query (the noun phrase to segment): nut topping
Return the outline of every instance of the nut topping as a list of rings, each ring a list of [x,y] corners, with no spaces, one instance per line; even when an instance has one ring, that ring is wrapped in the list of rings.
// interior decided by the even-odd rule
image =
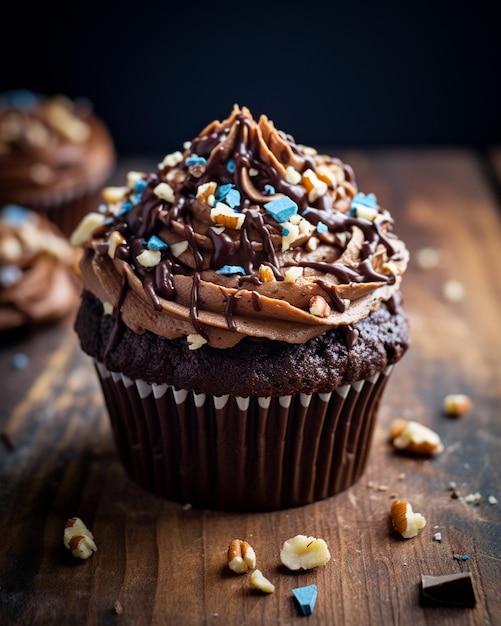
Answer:
[[[459,416],[463,415],[467,413],[471,410],[472,404],[471,399],[467,395],[463,394],[448,394],[444,399],[444,410],[446,414],[453,416]]]
[[[63,541],[66,548],[70,550],[75,557],[83,559],[88,559],[97,549],[92,532],[87,528],[81,519],[77,517],[73,517],[67,521],[65,525]]]
[[[330,554],[326,542],[322,539],[318,539],[300,534],[284,542],[283,546],[280,553],[280,558],[283,564],[289,569],[294,571],[301,570],[308,570],[320,566],[326,565],[330,558]]]
[[[409,502],[401,500],[396,500],[392,503],[391,510],[392,523],[395,529],[401,534],[403,538],[414,538],[418,533],[426,524],[426,519],[420,513],[414,513],[411,505]]]
[[[441,453],[444,447],[438,434],[429,428],[417,422],[400,419],[394,421],[390,429],[390,439],[394,447],[398,450],[415,454],[428,455],[435,455]]]
[[[262,573],[259,569],[255,569],[252,573],[249,580],[251,586],[257,589],[266,593],[274,593],[275,587]]]
[[[256,567],[256,556],[254,550],[245,540],[235,539],[231,541],[228,550],[228,565],[231,570],[238,574],[242,574]]]

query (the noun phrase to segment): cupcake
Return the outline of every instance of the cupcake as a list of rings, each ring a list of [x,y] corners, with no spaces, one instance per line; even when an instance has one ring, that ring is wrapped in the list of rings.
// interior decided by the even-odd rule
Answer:
[[[115,154],[111,138],[104,124],[93,114],[88,101],[72,101],[65,97],[43,97],[28,91],[14,91],[0,95],[0,204],[14,203],[44,214],[68,237],[85,214],[95,206],[99,192],[110,176],[114,165]]]
[[[94,359],[110,416],[117,450],[129,474],[144,488],[166,498],[200,507],[254,511],[293,507],[329,497],[351,486],[364,471],[381,395],[393,366],[408,348],[409,332],[399,287],[409,257],[405,246],[394,233],[392,215],[378,204],[376,196],[359,192],[352,169],[340,160],[295,143],[292,136],[278,130],[265,115],[255,121],[248,109],[235,106],[228,119],[211,123],[182,151],[169,153],[152,173],[129,172],[125,187],[105,189],[106,211],[88,214],[74,234],[73,243],[85,247],[80,266],[84,289],[75,327],[84,351]]]
[[[0,332],[55,321],[77,310],[81,288],[75,274],[77,259],[77,253],[52,223],[42,216],[31,211],[15,205],[7,205],[0,210]]]

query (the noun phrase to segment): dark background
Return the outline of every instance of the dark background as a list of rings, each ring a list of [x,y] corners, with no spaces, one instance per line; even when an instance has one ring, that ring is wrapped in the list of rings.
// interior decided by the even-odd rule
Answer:
[[[86,96],[111,129],[120,154],[154,153],[163,156],[197,134],[210,120],[227,118],[234,102],[249,106],[255,117],[265,112],[277,126],[293,135],[298,142],[319,146],[467,145],[482,151],[501,142],[501,1],[439,2],[325,2],[306,0],[303,4],[256,1],[161,2],[122,0],[90,0],[85,3],[16,3],[1,26],[0,49],[2,64],[0,89],[25,88],[48,94],[63,93],[72,97]]]

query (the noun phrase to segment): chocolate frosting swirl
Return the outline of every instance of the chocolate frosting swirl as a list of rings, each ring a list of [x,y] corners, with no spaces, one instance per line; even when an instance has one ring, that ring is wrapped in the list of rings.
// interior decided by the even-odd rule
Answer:
[[[193,348],[206,342],[217,348],[231,347],[247,336],[301,344],[331,328],[356,323],[370,314],[397,291],[409,257],[405,246],[392,232],[393,221],[389,212],[381,208],[373,195],[359,194],[352,169],[340,160],[298,144],[263,115],[256,123],[248,109],[235,106],[227,120],[210,123],[183,151],[167,155],[154,173],[129,172],[127,187],[105,189],[103,212],[94,214],[75,232],[74,244],[85,244],[86,251],[80,264],[85,287],[114,310],[114,316],[138,334],[147,329],[170,340],[185,335]]]
[[[26,90],[0,93],[0,202],[17,204],[37,209],[67,201],[86,191],[98,191],[109,177],[114,161],[114,150],[111,138],[105,126],[93,113],[90,103],[84,100],[71,100],[63,96],[44,97]]]
[[[0,332],[31,324],[54,321],[76,309],[81,289],[76,278],[77,253],[55,227],[43,216],[15,205],[7,205],[0,210]]]

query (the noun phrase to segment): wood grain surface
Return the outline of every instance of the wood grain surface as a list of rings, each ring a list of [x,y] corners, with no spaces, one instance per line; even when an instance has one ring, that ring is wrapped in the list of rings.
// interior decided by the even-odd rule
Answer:
[[[466,151],[399,151],[354,152],[342,155],[355,169],[361,190],[374,192],[396,218],[396,230],[408,244],[413,258],[402,288],[412,325],[413,345],[391,377],[381,408],[368,467],[362,479],[350,489],[330,499],[306,506],[272,513],[242,514],[203,510],[164,501],[146,493],[129,480],[116,457],[102,397],[90,360],[81,352],[69,318],[58,324],[2,338],[0,354],[0,481],[0,623],[5,625],[52,624],[214,625],[261,624],[282,626],[303,623],[323,625],[501,625],[501,209],[476,156]],[[420,576],[458,573],[471,571],[477,600],[474,608],[423,607],[420,599]],[[432,427],[444,439],[445,451],[433,460],[397,455],[388,443],[388,429],[394,418],[414,419]],[[285,570],[278,559],[283,541],[299,533],[326,539],[332,558],[326,566],[298,575]],[[258,567],[276,586],[275,594],[265,595],[250,588],[248,575],[234,575],[226,565],[226,551],[233,538],[246,539],[256,550]],[[80,516],[93,532],[99,550],[87,561],[76,560],[62,544],[64,522],[72,516]],[[392,530],[389,513],[394,497],[406,499],[428,520],[425,528],[414,539],[404,540]],[[442,408],[444,395],[456,392],[468,394],[474,405],[470,413],[458,418],[445,417]],[[312,616],[300,616],[291,589],[316,583],[319,596]],[[438,268],[425,271],[417,265],[418,251],[427,246],[440,252]],[[442,290],[447,280],[459,280],[466,290],[460,303],[446,300]],[[156,164],[156,159],[121,164],[117,179],[127,170]],[[13,368],[13,355],[20,353],[28,355],[30,364],[23,370]],[[475,505],[465,501],[464,496],[479,492],[483,500]],[[462,497],[451,498],[451,480]],[[489,504],[488,496],[497,497],[499,504]]]

